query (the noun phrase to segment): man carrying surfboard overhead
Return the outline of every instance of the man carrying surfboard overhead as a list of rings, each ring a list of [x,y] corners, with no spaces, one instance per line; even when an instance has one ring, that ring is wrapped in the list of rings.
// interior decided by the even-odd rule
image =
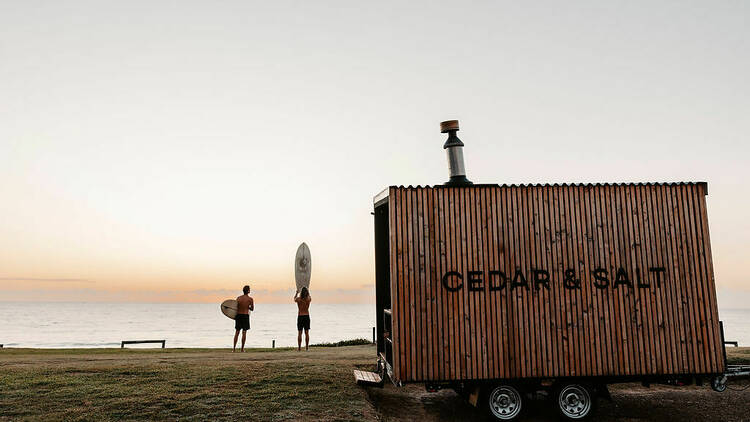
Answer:
[[[235,318],[235,332],[233,344],[233,352],[235,351],[239,333],[241,329],[242,331],[241,352],[245,352],[246,332],[250,327],[249,312],[254,310],[254,302],[253,298],[249,296],[250,287],[246,284],[243,288],[243,295],[237,297],[237,314]]]
[[[301,351],[301,342],[302,330],[304,329],[305,334],[306,350],[309,350],[309,335],[310,323],[309,308],[311,301],[311,297],[307,288],[303,286],[302,290],[295,293],[294,300],[298,307],[297,330],[298,328],[298,351]]]

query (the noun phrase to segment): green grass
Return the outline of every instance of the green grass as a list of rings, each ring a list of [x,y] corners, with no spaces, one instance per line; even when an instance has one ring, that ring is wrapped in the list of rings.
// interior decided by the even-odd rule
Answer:
[[[102,356],[116,354],[119,356],[128,354],[135,355],[141,354],[146,355],[152,354],[156,352],[163,354],[182,354],[231,351],[231,349],[207,348],[169,348],[161,349],[160,347],[118,348],[100,348],[78,349],[45,349],[23,348],[6,348],[0,349],[0,363],[3,359],[3,356],[24,355],[22,356],[47,355],[67,355],[74,356],[78,355],[95,356]],[[248,353],[255,353],[273,351],[279,351],[296,349],[296,347],[288,347],[284,348],[248,348]]]
[[[750,365],[750,347],[726,347],[727,355],[727,360],[728,364],[737,364]]]
[[[172,349],[132,350],[109,349],[101,350],[20,350],[6,349],[0,352],[0,420],[246,420],[271,421],[294,420],[376,420],[374,411],[365,392],[354,383],[352,369],[374,363],[374,346],[358,346],[333,350],[313,348],[309,353],[286,350],[253,350],[248,353],[232,353],[226,350]]]
[[[312,347],[309,352],[298,352],[294,349],[251,349],[246,353],[234,353],[224,349],[0,349],[0,421],[9,420],[81,421],[86,420],[228,420],[278,421],[291,420],[374,421],[381,417],[364,390],[354,383],[352,369],[373,369],[375,358],[374,345],[342,347]],[[750,348],[728,348],[727,352],[729,364],[750,364]],[[417,399],[413,404],[421,409],[424,404]],[[341,346],[349,342],[341,342],[334,345]],[[403,406],[400,401],[391,406]]]
[[[347,340],[337,342],[333,343],[328,342],[326,343],[320,343],[312,345],[312,347],[337,347],[348,346],[365,345],[369,345],[373,344],[372,341],[360,338],[359,339]]]

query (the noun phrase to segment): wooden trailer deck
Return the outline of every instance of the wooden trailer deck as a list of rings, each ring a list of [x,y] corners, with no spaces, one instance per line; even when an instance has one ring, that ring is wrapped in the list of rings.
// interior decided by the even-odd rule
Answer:
[[[382,377],[378,374],[372,372],[357,370],[353,371],[356,383],[358,384],[363,385],[371,385],[382,386],[383,382]]]

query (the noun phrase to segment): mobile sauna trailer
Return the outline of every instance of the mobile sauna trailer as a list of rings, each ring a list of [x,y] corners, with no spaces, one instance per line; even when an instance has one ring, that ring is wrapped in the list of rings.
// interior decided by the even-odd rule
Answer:
[[[726,381],[723,336],[718,317],[706,208],[707,184],[699,183],[519,185],[475,185],[466,180],[455,121],[443,123],[452,179],[446,185],[418,187],[391,186],[374,198],[378,368],[396,385],[423,383],[429,391],[452,387],[503,421],[519,416],[527,393],[546,389],[564,417],[578,420],[590,415],[597,395],[608,395],[606,384],[625,382],[688,384],[709,381],[720,391]]]

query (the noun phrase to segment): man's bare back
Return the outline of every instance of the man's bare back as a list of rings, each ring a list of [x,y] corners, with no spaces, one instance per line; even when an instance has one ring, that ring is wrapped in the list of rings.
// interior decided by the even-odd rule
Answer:
[[[253,298],[247,295],[242,295],[237,298],[238,305],[237,314],[248,315],[249,311],[253,310],[254,306]]]
[[[302,290],[295,293],[294,300],[298,307],[297,327],[298,333],[298,351],[301,350],[301,339],[302,331],[305,330],[306,350],[309,350],[309,338],[310,322],[309,309],[311,301],[311,297],[307,288],[303,286]]]
[[[305,298],[303,298],[299,297],[295,299],[296,304],[297,302],[298,310],[298,315],[309,315],[309,309],[311,301],[311,297],[309,296]]]

